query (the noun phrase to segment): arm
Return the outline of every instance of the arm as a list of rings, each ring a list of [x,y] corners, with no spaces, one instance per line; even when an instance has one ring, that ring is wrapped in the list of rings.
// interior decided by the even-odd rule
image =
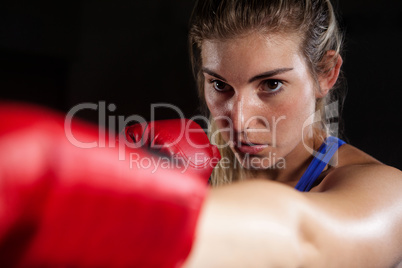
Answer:
[[[197,220],[204,198],[208,190],[206,183],[207,179],[192,172],[187,172],[181,167],[160,164],[160,158],[144,150],[121,147],[125,143],[119,143],[119,148],[108,142],[106,147],[80,148],[66,136],[63,116],[43,108],[0,102],[0,267],[178,267],[187,257],[191,248]],[[77,140],[94,142],[101,139],[99,132],[104,130],[75,120],[71,127],[71,132]],[[110,137],[105,136],[105,140],[110,142]],[[205,158],[210,156],[204,151]],[[145,160],[142,165],[139,159]]]
[[[399,262],[402,255],[402,204],[401,192],[402,188],[401,171],[382,165],[346,166],[335,170],[325,178],[320,193],[300,193],[286,186],[274,182],[258,180],[248,181],[212,190],[201,215],[195,245],[187,263],[187,267],[389,267]]]

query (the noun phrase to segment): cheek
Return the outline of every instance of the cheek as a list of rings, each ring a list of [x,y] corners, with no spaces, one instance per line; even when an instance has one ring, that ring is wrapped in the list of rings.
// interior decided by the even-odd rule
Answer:
[[[314,114],[315,104],[315,100],[311,93],[307,92],[303,92],[303,94],[300,94],[294,98],[288,106],[289,111],[289,115],[293,118],[298,121],[303,120],[303,121],[307,119],[313,112]]]
[[[206,104],[211,115],[213,119],[223,117],[227,114],[226,113],[224,105],[222,105],[222,101],[219,101],[214,94],[208,93],[207,91],[203,91],[206,93],[204,95]],[[219,129],[225,127],[221,120],[217,120],[215,123],[218,128]]]
[[[207,90],[204,90],[204,96],[206,104],[212,116],[212,117],[216,117],[220,112],[218,108],[216,99],[212,97],[210,93],[209,94]]]
[[[302,135],[303,126],[310,116],[310,115],[314,113],[315,107],[315,99],[312,92],[309,88],[305,88],[299,91],[301,94],[294,94],[288,97],[287,100],[278,105],[275,110],[276,123],[274,122],[276,129],[278,139],[286,140],[291,137],[298,138]]]
[[[211,115],[213,119],[210,123],[215,124],[215,129],[213,128],[212,138],[213,142],[223,145],[223,144],[227,144],[229,140],[233,139],[233,129],[230,127],[233,125],[231,120],[228,100],[223,97],[218,96],[212,92],[204,94],[206,103]],[[218,137],[220,137],[223,139],[221,143]]]
[[[205,86],[204,95],[205,101],[210,112],[212,116],[213,117],[228,116],[228,100],[226,99],[222,96],[207,88],[206,89],[206,84]]]

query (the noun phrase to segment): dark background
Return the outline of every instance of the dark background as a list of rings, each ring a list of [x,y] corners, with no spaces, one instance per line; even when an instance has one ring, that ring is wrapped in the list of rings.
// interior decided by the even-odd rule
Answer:
[[[33,102],[65,112],[81,102],[116,104],[116,110],[106,115],[111,116],[127,116],[137,114],[149,120],[152,103],[170,103],[180,107],[187,118],[199,113],[197,95],[189,64],[187,49],[187,26],[194,0],[103,1],[99,0],[71,1],[2,1],[0,8],[0,98]],[[401,128],[402,52],[402,0],[339,0],[334,3],[340,16],[341,24],[346,33],[346,51],[343,68],[348,82],[348,93],[343,114],[346,135],[350,143],[362,149],[385,163],[402,169],[401,152]],[[98,111],[83,110],[76,115],[82,118],[97,123]],[[172,110],[160,109],[156,111],[156,119],[178,117]]]

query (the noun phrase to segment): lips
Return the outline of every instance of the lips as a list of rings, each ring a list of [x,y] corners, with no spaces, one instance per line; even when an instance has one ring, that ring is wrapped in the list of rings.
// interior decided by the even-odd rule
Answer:
[[[257,154],[264,150],[264,149],[268,148],[268,144],[263,144],[245,143],[240,143],[235,145],[235,149],[239,152],[245,154],[250,154],[252,155]]]

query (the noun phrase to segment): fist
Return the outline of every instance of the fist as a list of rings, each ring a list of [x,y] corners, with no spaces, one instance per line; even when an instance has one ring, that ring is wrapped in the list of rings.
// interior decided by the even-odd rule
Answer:
[[[194,121],[187,119],[173,119],[169,120],[163,120],[150,122],[146,122],[126,127],[125,134],[128,141],[133,142],[135,147],[144,147],[154,152],[167,156],[175,163],[181,165],[184,170],[194,172],[208,180],[211,174],[213,169],[219,161],[221,157],[217,147],[211,144],[203,129]]]

